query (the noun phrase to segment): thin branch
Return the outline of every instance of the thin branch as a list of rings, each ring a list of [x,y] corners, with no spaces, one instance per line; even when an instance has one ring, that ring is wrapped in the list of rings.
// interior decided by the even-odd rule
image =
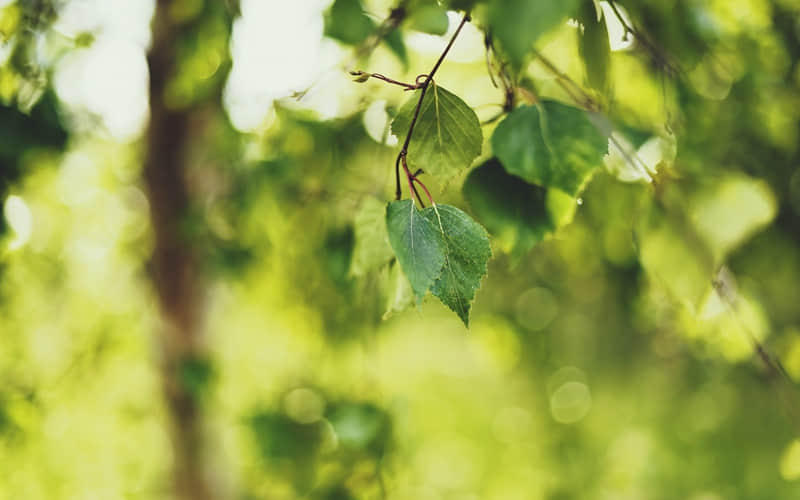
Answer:
[[[582,87],[572,80],[569,76],[562,72],[548,59],[538,51],[534,49],[534,54],[539,61],[556,77],[556,81],[567,94],[578,104],[592,111],[599,111],[601,107],[595,100],[584,91]]]
[[[615,16],[624,28],[623,40],[627,40],[628,34],[632,34],[642,45],[648,52],[656,65],[673,76],[682,73],[680,68],[672,59],[666,51],[653,42],[642,32],[633,26],[625,19],[614,0],[609,0],[608,2]]]
[[[429,73],[418,76],[416,82],[420,87],[421,91],[407,134],[396,163],[396,171],[399,167],[401,157],[405,167],[405,160],[416,123],[418,119],[423,101],[429,85],[433,80],[434,75],[440,67],[466,22],[470,21],[470,15],[465,13],[459,25],[442,53]],[[396,187],[396,199],[399,200],[402,195],[399,179],[399,171],[396,175],[397,182]],[[406,172],[413,190],[413,186],[411,172],[406,168]],[[420,80],[424,75],[424,80]]]
[[[400,86],[404,88],[404,90],[416,90],[420,88],[420,84],[416,83],[414,84],[410,84],[396,80],[390,78],[378,73],[369,73],[358,70],[348,72],[354,77],[356,82],[364,82],[371,78],[375,78],[386,82],[392,84]]]

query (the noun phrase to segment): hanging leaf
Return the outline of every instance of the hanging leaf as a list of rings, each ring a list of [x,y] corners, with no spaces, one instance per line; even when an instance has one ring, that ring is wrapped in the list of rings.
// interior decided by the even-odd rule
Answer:
[[[441,235],[439,227],[435,225],[418,210],[412,200],[401,200],[389,204],[386,210],[386,222],[390,243],[404,273],[408,279],[419,303],[441,273],[445,258],[445,243]]]
[[[520,70],[534,43],[541,35],[565,21],[576,12],[580,0],[541,1],[521,0],[491,0],[489,7],[489,22],[492,34],[500,43],[501,47],[514,67]]]
[[[587,113],[579,109],[554,101],[544,100],[535,106],[521,106],[508,115],[496,128],[492,138],[493,151],[508,172],[534,184],[559,189],[570,195],[577,195],[597,168],[603,165],[603,157],[608,151],[607,138],[591,121]]]
[[[433,285],[432,293],[459,316],[468,327],[471,304],[483,276],[487,273],[487,262],[491,255],[490,243],[485,229],[468,215],[456,207],[445,205],[435,205],[425,209],[422,214],[440,229],[445,246],[445,260],[440,276]]]
[[[460,317],[468,327],[470,305],[486,271],[487,261],[492,254],[486,230],[462,211],[449,205],[435,205],[419,211],[410,199],[390,203],[387,209],[387,223],[390,242],[404,273],[410,282],[418,303],[429,290]]]
[[[472,108],[457,96],[441,87],[431,84],[424,97],[407,156],[409,164],[414,168],[422,168],[426,173],[446,177],[456,175],[470,166],[472,162],[481,152],[482,134],[479,121]],[[392,132],[402,140],[408,131],[418,100],[418,94],[409,99],[402,107],[392,124]]]
[[[602,10],[598,10],[594,2],[590,0],[584,0],[580,12],[579,19],[583,27],[583,33],[579,40],[579,52],[585,66],[587,81],[590,87],[601,92],[606,92],[608,85],[608,72],[610,56],[610,42],[605,20],[602,15]]]
[[[385,204],[374,197],[369,197],[364,201],[355,217],[354,225],[355,239],[355,246],[350,267],[350,274],[354,276],[361,276],[389,262],[393,255],[389,242],[385,219]]]
[[[465,196],[477,218],[483,223],[503,250],[511,255],[514,260],[518,259],[538,243],[550,235],[560,227],[570,222],[576,206],[575,199],[556,189],[548,189],[528,183],[518,177],[508,174],[497,159],[492,159],[470,172],[462,189]]]
[[[449,25],[446,8],[434,3],[430,3],[414,8],[409,17],[409,27],[414,30],[435,35],[443,35],[447,32]]]

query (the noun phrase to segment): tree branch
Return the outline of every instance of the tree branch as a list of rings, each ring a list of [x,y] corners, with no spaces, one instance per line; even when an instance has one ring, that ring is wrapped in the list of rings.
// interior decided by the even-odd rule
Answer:
[[[426,75],[421,75],[417,77],[417,84],[421,90],[409,128],[396,162],[396,200],[400,199],[402,195],[399,179],[399,166],[401,158],[405,167],[405,159],[408,153],[408,149],[426,92],[435,75],[451,48],[463,27],[471,19],[469,14],[465,13],[458,27],[430,72]],[[413,181],[416,177],[406,167],[405,170],[413,191],[419,199],[419,195],[413,187]],[[419,80],[424,76],[424,80]]]

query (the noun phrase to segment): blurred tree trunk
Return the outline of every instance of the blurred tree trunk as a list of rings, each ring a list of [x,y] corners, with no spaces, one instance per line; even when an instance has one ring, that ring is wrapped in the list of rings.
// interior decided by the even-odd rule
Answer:
[[[151,220],[155,238],[150,271],[159,302],[161,315],[158,337],[162,350],[162,383],[169,420],[173,453],[173,476],[176,499],[209,500],[217,497],[209,476],[211,469],[205,462],[202,413],[197,396],[183,376],[187,363],[206,358],[202,337],[203,303],[204,287],[198,254],[185,229],[192,198],[187,176],[192,150],[203,139],[195,136],[196,124],[205,120],[209,106],[221,111],[219,91],[190,106],[171,107],[165,97],[165,91],[179,64],[178,48],[183,38],[194,35],[192,22],[176,22],[170,16],[172,3],[168,0],[158,0],[152,24],[152,43],[147,58],[150,80],[149,86],[150,122],[146,137],[147,141],[143,175],[150,202]]]

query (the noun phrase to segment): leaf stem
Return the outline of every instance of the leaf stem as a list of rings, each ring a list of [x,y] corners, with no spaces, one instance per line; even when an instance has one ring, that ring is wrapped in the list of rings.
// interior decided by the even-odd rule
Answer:
[[[433,80],[435,74],[443,62],[463,27],[471,19],[469,13],[465,13],[458,27],[430,72],[425,75],[418,76],[415,83],[421,91],[406,137],[397,159],[396,164],[396,200],[400,199],[402,195],[399,178],[399,167],[402,157],[402,162],[407,176],[413,192],[420,198],[412,182],[416,177],[411,174],[406,165],[406,158],[412,135],[418,119],[423,101],[429,85]],[[421,184],[425,190],[427,193],[427,189]]]

